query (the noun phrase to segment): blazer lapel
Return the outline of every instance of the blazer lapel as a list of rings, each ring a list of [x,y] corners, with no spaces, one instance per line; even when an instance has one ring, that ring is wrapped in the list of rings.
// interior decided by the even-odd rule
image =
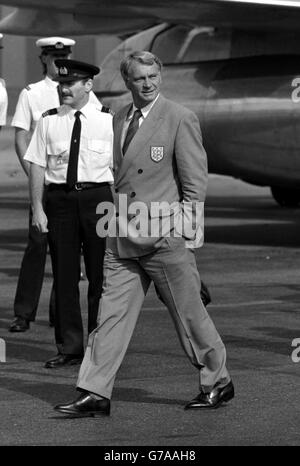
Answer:
[[[116,142],[118,147],[120,147],[120,151],[122,159],[116,176],[115,183],[117,184],[127,171],[133,159],[141,152],[143,148],[151,138],[157,128],[162,124],[163,116],[163,110],[164,98],[160,95],[158,99],[153,106],[144,122],[142,124],[129,145],[125,155],[123,158],[122,150],[120,144],[121,135],[124,122],[126,116],[129,109],[129,107],[126,107],[127,111],[123,116],[121,124],[121,130],[119,134]],[[117,137],[117,134],[114,135]]]

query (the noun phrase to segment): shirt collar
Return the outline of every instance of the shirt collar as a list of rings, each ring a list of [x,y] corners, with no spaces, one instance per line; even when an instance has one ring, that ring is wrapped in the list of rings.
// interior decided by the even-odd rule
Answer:
[[[142,114],[143,119],[145,119],[148,115],[151,109],[157,100],[159,96],[159,93],[156,98],[146,106],[141,109],[140,110]],[[132,106],[127,116],[127,120],[130,120],[133,116],[134,112],[138,109],[137,108],[133,103]]]
[[[88,117],[89,113],[93,110],[94,106],[88,102],[80,109],[81,114],[86,118]],[[73,119],[75,114],[78,110],[71,107],[72,106],[64,105],[69,109],[68,114],[70,119]]]

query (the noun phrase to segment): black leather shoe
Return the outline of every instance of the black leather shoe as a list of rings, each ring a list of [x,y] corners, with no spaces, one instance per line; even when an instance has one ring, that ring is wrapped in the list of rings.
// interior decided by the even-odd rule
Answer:
[[[94,398],[92,395],[87,392],[81,394],[77,400],[71,403],[67,404],[61,404],[54,407],[54,410],[64,414],[72,415],[70,416],[74,417],[91,417],[103,415],[109,416],[110,412],[110,400],[105,398],[99,400]]]
[[[227,385],[221,387],[215,386],[211,392],[206,393],[202,392],[195,398],[188,403],[185,407],[185,409],[195,409],[212,408],[210,409],[218,408],[221,404],[221,403],[230,401],[234,396],[234,386],[231,380]]]
[[[10,326],[9,331],[12,332],[24,332],[30,328],[30,326],[29,321],[25,319],[20,317],[16,317]]]
[[[57,368],[68,365],[72,365],[81,364],[83,358],[79,355],[68,355],[58,354],[58,355],[53,358],[52,358],[46,362],[44,367],[47,368]]]

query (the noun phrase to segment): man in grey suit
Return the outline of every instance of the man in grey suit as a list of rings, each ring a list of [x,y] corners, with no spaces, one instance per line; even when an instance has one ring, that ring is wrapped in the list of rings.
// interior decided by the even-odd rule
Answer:
[[[116,218],[111,219],[108,234],[106,254],[104,264],[104,284],[98,319],[99,326],[91,333],[79,374],[77,388],[81,392],[78,399],[72,403],[56,405],[55,410],[73,416],[109,415],[110,411],[110,399],[116,374],[124,357],[146,294],[152,280],[170,313],[182,346],[190,361],[198,371],[200,392],[184,409],[216,408],[234,397],[234,388],[226,366],[226,349],[200,298],[200,279],[195,260],[194,248],[202,244],[203,236],[201,220],[207,185],[207,161],[198,120],[195,114],[186,108],[164,98],[160,93],[162,63],[158,58],[149,52],[134,52],[121,62],[121,73],[126,85],[132,94],[133,104],[125,107],[114,116],[114,168],[116,200]],[[98,234],[103,234],[99,225]]]

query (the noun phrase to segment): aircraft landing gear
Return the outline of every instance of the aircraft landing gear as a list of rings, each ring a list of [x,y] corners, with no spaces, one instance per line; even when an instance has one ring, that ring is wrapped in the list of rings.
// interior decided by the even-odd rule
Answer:
[[[294,189],[285,188],[281,187],[271,186],[271,192],[273,197],[278,204],[283,207],[298,207],[300,204],[300,190]]]

